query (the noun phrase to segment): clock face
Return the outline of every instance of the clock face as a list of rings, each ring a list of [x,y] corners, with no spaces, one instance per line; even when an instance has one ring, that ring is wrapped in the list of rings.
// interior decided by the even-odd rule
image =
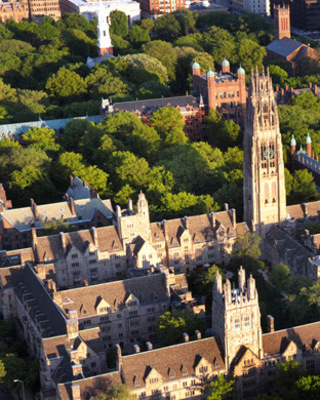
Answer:
[[[267,148],[264,152],[264,158],[267,159],[273,159],[274,155],[274,150],[271,148]]]

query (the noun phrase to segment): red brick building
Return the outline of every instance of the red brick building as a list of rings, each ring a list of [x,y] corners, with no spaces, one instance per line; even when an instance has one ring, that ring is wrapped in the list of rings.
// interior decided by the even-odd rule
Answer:
[[[206,73],[202,73],[200,69],[200,65],[195,61],[192,66],[193,88],[193,92],[195,96],[201,96],[208,109],[212,108],[220,112],[225,117],[229,119],[233,119],[238,123],[243,126],[244,117],[247,94],[245,83],[245,70],[240,66],[237,71],[237,74],[230,73],[230,62],[225,58],[222,62],[221,72],[217,73],[210,70]]]
[[[179,110],[182,114],[185,125],[184,131],[187,137],[195,141],[205,140],[207,135],[206,133],[205,124],[206,108],[203,101],[202,96],[198,98],[188,95],[184,96],[180,96],[156,99],[139,100],[119,103],[110,104],[109,100],[103,98],[101,105],[101,114],[108,114],[122,111],[134,113],[146,124],[148,124],[153,113],[160,108],[165,107],[173,107]]]
[[[181,8],[185,8],[185,0],[137,0],[140,2],[142,15],[145,18],[156,18],[165,14],[171,13]]]

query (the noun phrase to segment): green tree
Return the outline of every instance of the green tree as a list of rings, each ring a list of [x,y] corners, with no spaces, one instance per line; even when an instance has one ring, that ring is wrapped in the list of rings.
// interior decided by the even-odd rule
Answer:
[[[173,14],[167,14],[165,15],[160,17],[156,19],[154,24],[153,31],[158,35],[160,39],[166,41],[171,42],[178,38],[178,36],[180,36],[181,31],[181,27],[175,15]]]
[[[311,375],[302,377],[294,383],[294,385],[293,389],[290,394],[290,398],[294,400],[316,400],[319,398],[320,386],[320,377],[318,376],[309,376]]]
[[[286,281],[290,274],[290,270],[288,266],[282,263],[272,265],[272,269],[269,273],[269,278],[272,283],[277,289],[281,290],[284,288]]]
[[[182,9],[177,10],[174,14],[180,25],[180,29],[181,33],[187,36],[192,32],[196,31],[196,22],[197,14],[187,9],[180,8]]]
[[[28,145],[30,145],[35,148],[44,150],[45,152],[50,151],[59,151],[60,145],[56,141],[56,134],[53,129],[43,128],[38,128],[36,127],[31,129],[26,133],[22,135],[23,141]]]
[[[312,174],[305,169],[301,170],[297,170],[293,175],[292,191],[290,196],[295,205],[297,203],[307,202],[311,200],[314,200],[318,198],[318,194],[317,192],[315,183]]]
[[[125,13],[119,10],[115,10],[110,13],[110,18],[111,24],[110,29],[110,33],[119,36],[125,36],[128,34],[128,30],[127,17]]]
[[[3,385],[5,382],[5,378],[6,380],[7,373],[4,362],[0,359],[0,385]]]
[[[277,365],[279,369],[276,381],[276,385],[277,387],[286,389],[288,392],[292,388],[296,381],[300,379],[305,373],[302,366],[299,362],[294,361],[290,361],[290,362],[281,363]]]
[[[149,35],[148,31],[144,30],[144,29],[137,25],[132,25],[132,26],[129,30],[129,35],[130,41],[135,47],[139,48],[142,44],[150,41],[151,40]]]
[[[124,82],[118,77],[114,76],[110,73],[103,67],[97,67],[86,77],[85,82],[87,86],[88,90],[92,97],[100,96],[107,98],[111,97],[114,99],[118,99],[125,96],[129,95],[130,89],[129,85]]]
[[[142,47],[143,52],[157,59],[166,67],[170,81],[175,79],[175,74],[177,63],[177,54],[171,43],[165,42],[160,40],[156,40],[145,44]]]
[[[132,153],[128,151],[118,151],[113,153],[110,162],[112,169],[116,175],[118,181],[121,185],[127,183],[135,188],[144,188],[148,181],[148,177],[149,167],[148,162],[143,158],[138,158]],[[116,187],[120,186],[117,183]]]
[[[122,58],[123,63],[126,63],[127,67],[126,70],[126,74],[131,81],[137,84],[141,84],[148,80],[152,80],[159,81],[162,83],[168,82],[168,76],[167,71],[164,65],[156,58],[142,53],[137,54],[127,55]]]
[[[204,322],[196,315],[192,311],[188,310],[176,310],[172,313],[169,311],[161,315],[158,322],[158,329],[163,339],[162,341],[164,345],[170,345],[182,342],[183,340],[183,333],[187,333],[193,337],[195,330],[199,330],[203,333],[205,326]]]
[[[201,43],[205,51],[211,54],[216,62],[220,65],[225,56],[229,60],[232,58],[235,51],[235,41],[232,35],[226,30],[220,28],[216,26],[212,26],[209,31],[204,33],[202,38]]]
[[[132,400],[134,399],[134,395],[132,395],[129,388],[124,384],[113,384],[110,389],[105,392],[105,391],[99,393],[92,398],[95,400]]]
[[[84,79],[79,75],[76,72],[67,70],[65,67],[61,67],[57,73],[52,75],[48,80],[46,84],[46,89],[51,96],[55,96],[59,98],[68,98],[77,97],[85,93],[86,93],[86,85]]]
[[[230,380],[228,382],[222,374],[217,377],[219,378],[214,380],[209,384],[207,400],[226,400],[232,398],[233,389],[234,381]]]
[[[252,68],[257,67],[261,70],[262,66],[263,60],[266,55],[266,51],[265,47],[261,46],[253,40],[247,39],[240,39],[237,43],[235,53],[236,54],[235,61],[240,62],[243,67],[246,71],[250,71]]]
[[[160,98],[163,97],[168,97],[172,96],[172,94],[169,88],[165,85],[159,82],[151,81],[149,81],[142,84],[137,88],[136,93],[136,97],[139,99]]]
[[[244,236],[238,237],[234,245],[232,255],[240,260],[245,260],[248,258],[258,259],[261,255],[260,245],[261,243],[261,238],[253,233],[247,232]]]
[[[277,65],[272,64],[270,65],[269,66],[269,72],[271,77],[274,84],[282,84],[283,80],[287,78],[288,76],[288,74],[284,69]]]
[[[176,108],[170,107],[164,107],[159,109],[151,116],[151,124],[156,130],[159,134],[165,146],[172,146],[187,143],[188,140],[184,132],[184,123],[183,118],[180,112]]]
[[[213,109],[210,109],[207,118],[206,118],[208,126],[208,134],[210,142],[215,146],[217,146],[223,149],[227,149],[229,146],[233,146],[238,140],[240,135],[241,127],[232,120],[227,120],[223,119],[220,113]]]

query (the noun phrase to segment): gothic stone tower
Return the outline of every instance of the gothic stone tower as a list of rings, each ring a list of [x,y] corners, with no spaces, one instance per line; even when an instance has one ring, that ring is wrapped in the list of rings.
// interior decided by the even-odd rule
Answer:
[[[243,167],[244,179],[244,219],[248,224],[252,230],[264,237],[271,224],[280,223],[286,216],[286,199],[284,175],[284,168],[282,146],[277,107],[272,86],[272,81],[269,75],[269,71],[267,68],[267,74],[263,71],[262,75],[252,73],[247,104],[247,110],[244,137],[244,163]]]
[[[255,354],[257,358],[261,359],[263,355],[262,340],[262,332],[260,320],[261,316],[260,311],[257,290],[255,284],[255,280],[251,275],[246,284],[245,275],[245,270],[241,267],[238,273],[238,289],[231,289],[231,284],[228,279],[223,286],[221,274],[217,273],[213,287],[212,320],[212,328],[214,336],[219,340],[222,345],[224,352],[226,369],[230,371],[230,366],[232,362],[242,346],[244,346],[249,349]]]

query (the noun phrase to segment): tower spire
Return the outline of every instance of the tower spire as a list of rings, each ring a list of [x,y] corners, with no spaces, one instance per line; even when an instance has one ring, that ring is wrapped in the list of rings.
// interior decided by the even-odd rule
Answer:
[[[97,27],[98,39],[97,47],[98,47],[99,56],[102,56],[106,54],[106,53],[113,54],[113,46],[111,42],[109,27],[107,20],[106,12],[102,0],[99,0],[99,4],[97,13],[98,21]]]

